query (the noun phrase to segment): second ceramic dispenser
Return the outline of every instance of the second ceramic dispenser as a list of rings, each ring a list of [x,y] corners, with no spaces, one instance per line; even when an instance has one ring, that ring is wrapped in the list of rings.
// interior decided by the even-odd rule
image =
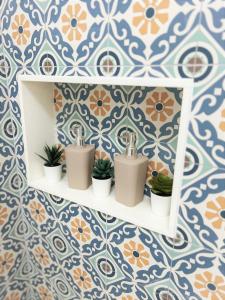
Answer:
[[[146,176],[148,163],[148,157],[141,155],[137,155],[136,142],[137,138],[136,133],[132,132],[126,133],[124,138],[126,142],[126,153],[121,155],[116,155],[114,163],[115,163],[115,190],[116,200],[121,203],[127,206],[134,206],[143,200],[144,192],[144,188],[146,180]]]

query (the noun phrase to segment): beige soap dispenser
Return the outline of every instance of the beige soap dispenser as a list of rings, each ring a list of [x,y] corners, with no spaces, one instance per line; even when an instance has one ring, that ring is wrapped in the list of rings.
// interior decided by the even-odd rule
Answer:
[[[145,181],[146,183],[146,177],[148,162],[148,157],[141,155],[137,155],[136,144],[136,133],[133,132],[125,134],[126,148],[126,153],[122,155],[116,155],[114,160],[115,168],[115,190],[116,200],[121,203],[127,206],[134,206],[143,200]]]
[[[85,144],[85,138],[83,134],[83,129],[81,125],[73,127],[73,131],[76,138],[76,143],[66,147],[65,152],[67,171],[67,175],[69,187],[76,189],[84,190],[88,188],[91,184],[91,174],[94,162],[95,146],[91,145]]]

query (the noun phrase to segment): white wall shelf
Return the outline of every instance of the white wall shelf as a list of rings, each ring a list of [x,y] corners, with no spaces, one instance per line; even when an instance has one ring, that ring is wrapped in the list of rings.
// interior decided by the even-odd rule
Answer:
[[[88,77],[25,75],[19,75],[19,87],[25,155],[28,185],[32,187],[90,208],[145,228],[171,237],[175,237],[178,216],[178,212],[180,200],[180,193],[183,171],[183,164],[185,152],[185,143],[187,135],[193,82],[191,79],[171,78],[134,78],[128,77],[124,78],[118,77]],[[127,207],[119,203],[115,200],[114,191],[106,199],[96,199],[92,192],[92,187],[85,191],[74,190],[68,187],[66,177],[59,183],[53,185],[46,182],[44,176],[42,163],[35,153],[41,153],[45,143],[52,144],[58,143],[54,134],[56,125],[55,115],[53,105],[53,86],[55,82],[82,84],[126,85],[133,86],[168,87],[183,88],[183,94],[180,123],[178,136],[176,160],[174,171],[174,182],[172,194],[171,209],[170,216],[165,218],[154,215],[151,211],[150,199],[145,196],[143,201],[134,207]]]
[[[100,199],[95,197],[92,190],[92,186],[87,190],[84,191],[80,190],[75,190],[68,187],[67,180],[65,176],[59,183],[55,184],[48,184],[43,176],[40,180],[35,180],[29,183],[33,188],[64,198],[80,205],[85,206],[109,215],[117,217],[117,218],[148,229],[168,235],[169,217],[159,217],[151,213],[150,199],[145,196],[142,202],[134,207],[127,207],[115,200],[114,188],[108,197]],[[151,224],[150,226],[149,220],[151,220]]]

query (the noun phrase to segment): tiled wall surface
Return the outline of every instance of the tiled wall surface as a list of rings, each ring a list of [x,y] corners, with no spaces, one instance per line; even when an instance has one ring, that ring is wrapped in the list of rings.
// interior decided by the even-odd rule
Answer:
[[[225,81],[225,30],[224,26],[225,6],[223,0],[83,0],[2,0],[0,4],[0,133],[0,230],[0,300],[35,299],[116,299],[121,300],[144,299],[164,300],[225,299],[225,241],[224,237],[225,221],[225,103],[224,99]],[[177,238],[173,240],[87,209],[26,187],[18,91],[17,74],[44,74],[133,76],[137,78],[141,76],[192,77],[195,82],[190,119],[189,136],[186,153],[187,163],[183,177],[183,187],[180,202],[179,222]],[[127,118],[136,120],[136,112],[142,109],[142,104],[129,97],[130,113]],[[65,109],[58,100],[56,107],[59,111],[58,126],[65,123],[60,117],[60,109]],[[93,99],[92,112],[90,116],[94,118],[97,114]],[[86,107],[81,94],[80,113]],[[161,169],[161,165],[152,163],[152,168]],[[68,114],[70,112],[72,103],[68,103]],[[123,114],[123,102],[119,112]],[[135,124],[142,131],[143,126]],[[60,93],[60,86],[55,89]],[[99,118],[95,118],[100,126]]]
[[[160,166],[163,173],[173,175],[175,161],[177,142],[177,138],[180,121],[180,113],[183,95],[182,89],[172,88],[137,87],[119,86],[87,85],[63,84],[55,84],[53,92],[53,100],[56,117],[57,136],[60,144],[66,146],[75,142],[75,137],[73,133],[73,127],[76,123],[82,125],[87,143],[96,144],[96,157],[109,157],[113,162],[115,154],[124,153],[126,148],[125,142],[122,136],[127,132],[134,131],[137,135],[137,150],[139,154],[145,155],[149,158],[148,175],[146,183],[146,195],[150,192],[148,184],[148,180],[151,174],[157,174],[154,166]]]

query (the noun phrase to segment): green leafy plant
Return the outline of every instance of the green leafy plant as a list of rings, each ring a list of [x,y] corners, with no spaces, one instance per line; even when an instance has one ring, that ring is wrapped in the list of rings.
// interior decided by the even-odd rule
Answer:
[[[45,164],[43,165],[50,167],[58,166],[60,165],[60,161],[64,150],[60,148],[62,147],[60,146],[54,145],[50,147],[51,146],[45,145],[44,147],[44,151],[46,155],[46,157],[45,157],[41,155],[37,154],[40,158],[44,160]]]
[[[112,177],[114,173],[114,169],[110,160],[106,159],[97,159],[95,162],[92,174],[93,178],[98,179],[108,179]]]
[[[172,193],[173,179],[168,176],[166,176],[161,173],[160,172],[157,176],[153,177],[149,180],[149,182],[152,188],[151,187],[151,191],[155,194],[159,195],[160,196],[171,196]]]

